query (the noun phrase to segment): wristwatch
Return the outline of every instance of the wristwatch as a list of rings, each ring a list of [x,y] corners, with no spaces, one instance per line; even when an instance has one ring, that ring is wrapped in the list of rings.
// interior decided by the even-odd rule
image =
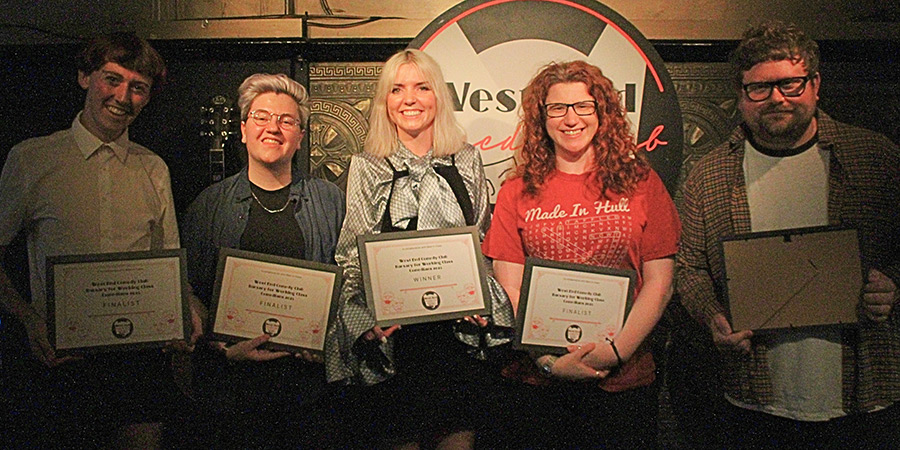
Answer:
[[[555,363],[558,359],[558,357],[554,355],[550,355],[545,358],[543,363],[540,364],[541,373],[548,377],[552,377],[552,368]]]

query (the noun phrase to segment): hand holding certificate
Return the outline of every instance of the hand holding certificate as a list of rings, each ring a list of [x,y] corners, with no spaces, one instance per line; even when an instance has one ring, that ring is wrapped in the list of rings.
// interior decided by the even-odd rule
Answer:
[[[551,353],[565,353],[567,345],[602,342],[616,335],[622,327],[631,307],[636,275],[634,271],[613,269],[532,258],[526,258],[518,310],[516,315],[517,338],[514,344],[516,348]]]
[[[189,335],[190,313],[184,290],[186,280],[183,250],[160,250],[158,251],[60,256],[48,257],[47,269],[49,338],[58,354],[84,353],[164,346],[168,341],[185,339]]]
[[[377,326],[403,325],[453,319],[479,314],[490,314],[491,304],[485,277],[485,271],[477,229],[473,226],[440,230],[416,231],[361,236],[357,237],[360,259],[368,305],[375,315]]]
[[[214,339],[232,343],[256,338],[262,334],[270,336],[266,349],[290,351],[308,351],[315,355],[320,355],[324,349],[325,335],[336,314],[336,304],[341,284],[341,269],[337,266],[245,251],[223,248],[220,253],[211,314],[211,328]]]

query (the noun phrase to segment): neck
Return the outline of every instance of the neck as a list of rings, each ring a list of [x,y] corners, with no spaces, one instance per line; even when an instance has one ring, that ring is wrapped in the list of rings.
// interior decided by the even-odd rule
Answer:
[[[418,156],[425,156],[432,147],[433,143],[433,136],[431,132],[421,132],[414,136],[410,135],[398,130],[398,136],[403,145],[413,153]]]
[[[86,118],[84,112],[82,112],[79,121],[86,130],[104,143],[107,144],[116,140],[126,131],[123,129],[113,136],[111,133],[104,133],[97,127],[94,124],[90,118]]]
[[[291,168],[290,162],[279,166],[272,167],[259,164],[251,161],[248,166],[248,177],[251,182],[262,189],[271,191],[282,188],[290,183],[292,179]]]
[[[593,165],[593,149],[588,149],[580,155],[576,157],[566,154],[560,154],[563,152],[557,152],[555,159],[556,163],[556,169],[564,173],[575,174],[581,174],[590,170]]]

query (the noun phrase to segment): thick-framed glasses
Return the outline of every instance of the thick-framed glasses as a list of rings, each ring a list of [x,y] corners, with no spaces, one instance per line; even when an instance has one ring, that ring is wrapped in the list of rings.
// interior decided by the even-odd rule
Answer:
[[[801,77],[794,77],[786,78],[769,82],[758,82],[743,84],[742,87],[748,99],[755,102],[761,102],[767,100],[771,95],[775,87],[785,97],[798,97],[804,94],[807,83],[814,78],[814,74]]]
[[[566,104],[567,103],[548,103],[543,106],[545,114],[549,118],[556,118],[565,116],[567,113],[569,108],[572,108],[577,115],[582,116],[588,116],[594,114],[597,108],[597,103],[594,99],[588,101],[584,101]]]
[[[265,126],[274,118],[281,129],[288,130],[296,130],[302,127],[299,119],[287,114],[275,114],[269,111],[263,109],[259,109],[250,112],[247,117],[251,119],[259,126]]]

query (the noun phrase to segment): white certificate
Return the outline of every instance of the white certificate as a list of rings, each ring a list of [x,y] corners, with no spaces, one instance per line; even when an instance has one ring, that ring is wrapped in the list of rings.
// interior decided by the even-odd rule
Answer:
[[[536,350],[549,353],[560,353],[568,345],[603,341],[607,338],[613,338],[621,330],[631,306],[636,274],[633,270],[624,270],[530,258],[526,258],[517,316],[517,338],[514,346],[521,349]]]
[[[186,285],[184,250],[178,249],[140,252],[55,256],[48,257],[47,276],[48,335],[57,352],[61,354],[97,352],[163,346],[167,341],[185,339],[190,333],[189,308],[184,291]]]
[[[377,326],[400,325],[448,320],[478,314],[490,314],[491,303],[485,276],[485,269],[477,230],[474,226],[439,230],[397,232],[357,237],[360,259],[368,306],[374,312]]]
[[[221,248],[211,311],[211,331],[214,339],[232,343],[268,334],[271,338],[265,348],[273,350],[296,351],[302,349],[319,355],[324,349],[326,330],[336,314],[336,304],[341,286],[342,270],[338,266],[233,249]]]

